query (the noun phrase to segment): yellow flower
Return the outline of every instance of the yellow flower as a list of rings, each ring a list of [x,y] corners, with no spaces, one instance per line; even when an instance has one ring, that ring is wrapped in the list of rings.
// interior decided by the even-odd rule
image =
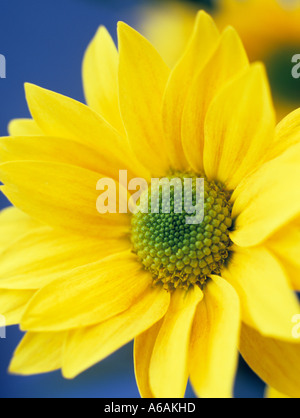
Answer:
[[[291,72],[293,66],[292,57],[300,52],[300,1],[276,0],[220,0],[215,3],[214,17],[217,25],[220,30],[230,24],[238,31],[251,61],[261,60],[266,64],[275,101],[276,108],[279,119],[300,106],[300,98],[299,79],[293,79]],[[182,46],[188,39],[189,30],[192,30],[192,19],[196,12],[193,4],[188,2],[171,2],[148,9],[146,7],[140,14],[142,31],[150,39],[163,55],[167,57],[168,62],[174,63],[182,52]],[[178,32],[182,33],[183,37],[177,48],[173,40]],[[160,24],[165,19],[165,25]]]
[[[139,31],[146,36],[164,59],[168,65],[173,66],[181,56],[185,49],[193,28],[196,14],[198,9],[191,3],[186,4],[186,2],[173,1],[171,2],[162,2],[137,9],[137,19],[139,22]]]
[[[300,47],[300,30],[299,26],[300,12],[300,4],[299,0],[266,0],[262,1],[256,0],[247,0],[243,1],[237,0],[222,0],[218,2],[218,6],[215,16],[219,27],[221,28],[231,24],[237,29],[242,39],[250,59],[254,60],[263,59],[275,50],[282,47],[289,46]]]
[[[252,369],[273,388],[290,396],[299,396],[300,345],[293,332],[295,315],[300,314],[299,305],[293,289],[300,289],[299,274],[300,170],[299,111],[292,113],[276,127],[274,111],[264,67],[260,64],[250,65],[235,29],[227,28],[220,34],[211,18],[205,12],[199,12],[188,47],[177,64],[171,70],[150,43],[133,29],[121,22],[118,28],[119,54],[105,28],[100,28],[85,55],[83,67],[84,86],[88,107],[68,98],[32,85],[26,85],[27,100],[33,120],[14,120],[9,127],[11,137],[0,140],[0,176],[3,191],[15,206],[1,213],[0,222],[5,232],[1,238],[0,295],[1,312],[9,324],[19,323],[27,333],[14,355],[10,368],[11,372],[22,374],[42,373],[61,368],[65,378],[72,378],[135,338],[135,372],[141,395],[145,397],[183,397],[189,376],[197,396],[205,397],[231,397],[239,350]],[[205,217],[200,225],[184,225],[182,214],[98,213],[96,207],[98,180],[104,178],[119,179],[119,170],[128,170],[128,180],[138,178],[147,179],[188,175],[205,179]]]

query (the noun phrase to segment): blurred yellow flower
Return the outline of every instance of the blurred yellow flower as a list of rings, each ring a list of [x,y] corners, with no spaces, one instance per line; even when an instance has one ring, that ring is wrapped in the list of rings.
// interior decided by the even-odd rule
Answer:
[[[169,66],[174,66],[184,51],[192,31],[197,11],[196,7],[190,3],[186,4],[183,2],[181,3],[175,0],[174,2],[160,2],[159,5],[155,4],[147,7],[138,8],[137,17],[139,24],[139,31],[145,35],[151,42]]]
[[[291,75],[292,65],[292,57],[296,54],[300,54],[300,0],[217,0],[213,15],[219,29],[232,25],[238,31],[251,61],[261,60],[266,64],[277,111],[279,119],[300,106],[300,84],[299,79],[294,80]],[[164,3],[158,6],[143,10],[141,16],[140,29],[159,49],[160,53],[166,58],[167,62],[172,63],[176,62],[182,51],[183,39],[187,42],[189,30],[192,30],[192,21],[195,14],[195,4],[188,2],[173,1]],[[178,33],[182,33],[184,37],[180,43],[176,41]]]
[[[0,306],[8,324],[20,324],[26,335],[16,351],[10,366],[11,372],[25,375],[61,369],[65,378],[72,378],[135,338],[135,372],[141,395],[145,397],[184,397],[188,376],[197,395],[201,397],[231,397],[239,350],[252,369],[272,387],[291,396],[300,396],[300,342],[293,336],[293,319],[300,311],[294,289],[300,290],[299,272],[300,174],[299,111],[292,113],[276,127],[274,111],[264,67],[260,64],[249,65],[243,45],[234,29],[228,27],[220,34],[211,18],[205,12],[199,12],[188,46],[176,66],[169,68],[151,44],[137,32],[122,22],[118,28],[119,53],[105,28],[100,28],[85,55],[83,66],[83,82],[88,106],[34,85],[26,85],[27,100],[33,120],[14,120],[9,127],[11,137],[0,140],[0,178],[3,183],[2,190],[15,206],[1,213],[0,224],[6,233],[1,237]],[[127,169],[129,177],[146,179],[189,175],[205,179],[205,218],[200,225],[186,225],[181,214],[130,214],[124,213],[98,214],[96,209],[98,179],[109,177],[118,182],[120,169]]]

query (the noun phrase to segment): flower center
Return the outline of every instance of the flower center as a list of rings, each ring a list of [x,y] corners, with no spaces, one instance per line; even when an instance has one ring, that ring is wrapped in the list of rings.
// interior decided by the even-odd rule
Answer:
[[[151,186],[142,205],[143,195],[141,197],[139,211],[132,216],[132,232],[131,236],[133,249],[142,264],[152,275],[154,284],[163,284],[165,288],[171,291],[179,287],[187,289],[191,286],[197,285],[202,287],[211,274],[219,274],[228,256],[228,251],[231,243],[229,236],[229,229],[232,225],[231,212],[230,194],[219,182],[209,181],[202,175],[202,183],[198,182],[199,177],[190,173],[177,173],[167,178],[172,185],[169,189],[169,206],[164,200],[163,186]],[[190,187],[190,194],[186,191],[188,183]],[[190,213],[194,209],[194,219]],[[193,196],[189,200],[188,196]],[[159,206],[157,203],[158,195]]]

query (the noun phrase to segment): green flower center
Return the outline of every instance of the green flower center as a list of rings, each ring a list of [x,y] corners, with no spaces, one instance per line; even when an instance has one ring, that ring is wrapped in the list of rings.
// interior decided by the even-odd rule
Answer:
[[[231,193],[227,191],[221,183],[207,180],[204,176],[200,176],[203,180],[198,183],[199,176],[189,173],[176,173],[167,179],[171,184],[168,197],[170,204],[164,200],[164,188],[159,185],[151,186],[145,196],[141,195],[139,210],[132,217],[132,231],[131,236],[133,251],[147,270],[152,274],[154,284],[163,284],[166,289],[173,290],[179,287],[187,289],[192,286],[197,285],[202,287],[211,274],[219,274],[228,256],[229,249],[232,244],[229,237],[229,229],[232,225],[231,213],[232,207],[230,200]],[[186,195],[187,188],[190,192]],[[182,185],[178,187],[173,184]]]

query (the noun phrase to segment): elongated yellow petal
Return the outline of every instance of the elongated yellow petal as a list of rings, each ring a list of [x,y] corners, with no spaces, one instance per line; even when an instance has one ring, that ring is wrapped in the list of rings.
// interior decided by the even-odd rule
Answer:
[[[268,84],[264,68],[260,64],[256,64],[239,77],[227,85],[213,101],[208,111],[205,124],[204,168],[208,178],[221,180],[230,189],[234,189],[247,174],[256,168],[265,155],[267,148],[273,140],[275,124],[275,116]]]
[[[163,120],[166,137],[168,153],[172,162],[172,166],[177,169],[186,169],[188,164],[184,157],[181,136],[181,123],[184,106],[186,101],[187,93],[195,76],[203,67],[213,52],[218,40],[219,33],[211,17],[201,10],[197,16],[194,30],[185,52],[182,57],[172,71],[169,78],[164,98],[163,107]],[[193,92],[198,101],[202,101],[202,97],[199,98],[198,91],[194,90]]]
[[[190,356],[189,360],[191,380],[194,389],[199,397],[208,398],[227,398],[232,397],[234,380],[237,367],[240,323],[240,308],[239,299],[234,289],[224,280],[218,277],[214,276],[205,289],[203,301],[199,304],[195,316],[191,337]]]
[[[69,164],[88,169],[97,172],[102,169],[102,173],[110,177],[118,179],[120,173],[116,169],[113,164],[105,163],[107,156],[102,159],[101,155],[91,148],[74,141],[63,138],[40,136],[28,136],[24,137],[4,137],[0,138],[0,162],[19,161],[45,161]]]
[[[150,327],[164,315],[169,305],[169,294],[164,290],[160,288],[150,288],[142,295],[139,298],[130,308],[119,315],[99,324],[95,326],[70,332],[65,345],[63,360],[63,373],[65,377],[72,378],[94,364],[100,361],[122,346],[130,341],[136,336]],[[141,272],[141,279],[147,273]]]
[[[135,161],[132,156],[128,141],[122,136],[106,121],[101,116],[85,105],[65,96],[53,92],[30,84],[26,84],[26,96],[29,108],[33,117],[43,131],[45,135],[68,138],[90,147],[99,153],[99,166],[101,172],[101,166],[110,167],[118,173],[120,169],[129,169]]]
[[[93,325],[110,318],[124,311],[134,304],[143,293],[151,284],[151,275],[143,271],[135,256],[127,251],[104,258],[98,262],[83,266],[61,275],[61,277],[38,291],[36,295],[28,306],[21,322],[22,329],[35,332],[58,331]]]
[[[114,236],[119,236],[127,231],[130,220],[127,214],[112,213],[102,214],[98,213],[96,206],[97,198],[101,193],[96,190],[97,182],[104,176],[82,168],[64,164],[34,161],[20,161],[0,165],[0,177],[5,185],[2,189],[4,193],[13,204],[31,216],[49,225],[68,229],[72,231],[101,237]],[[118,204],[116,200],[118,196],[111,195],[118,210]]]
[[[159,321],[146,331],[135,338],[134,349],[134,355],[135,375],[140,394],[144,398],[154,398],[150,385],[149,376],[149,369],[153,350],[157,337],[159,331],[161,327],[163,319]]]
[[[59,369],[62,365],[62,349],[64,341],[66,337],[67,332],[63,332],[59,333],[27,333],[22,340],[15,352],[9,367],[9,371],[12,373],[22,375],[30,375],[50,372]]]
[[[30,232],[14,242],[1,253],[0,276],[0,288],[13,289],[38,289],[46,285],[66,272],[80,266],[95,262],[109,255],[130,249],[130,242],[127,238],[115,240],[110,239],[104,240],[82,236],[72,235],[67,234],[63,231],[52,230],[44,227]]]
[[[19,323],[24,311],[27,304],[34,295],[36,291],[30,290],[8,290],[0,289],[0,315],[4,316],[6,325],[14,325]]]
[[[169,167],[169,162],[167,157],[167,153],[164,148],[164,138],[161,119],[161,113],[162,99],[165,87],[170,71],[157,52],[147,40],[130,27],[123,23],[119,23],[118,30],[120,58],[119,71],[119,80],[120,102],[121,113],[130,142],[136,155],[149,170],[155,175],[161,176],[165,174]]]
[[[240,351],[242,355],[251,368],[269,385],[273,387],[278,391],[284,393],[288,396],[296,398],[300,396],[300,346],[299,341],[291,342],[284,342],[276,339],[266,338],[250,327],[245,325],[242,327]]]
[[[89,145],[97,149],[105,147],[110,143],[110,149],[112,144],[119,145],[123,142],[122,137],[99,115],[83,104],[70,98],[43,88],[30,84],[25,85],[27,102],[33,118],[43,131],[45,135],[52,136],[63,137],[75,140],[85,145]]]
[[[290,223],[282,228],[276,233],[270,237],[266,244],[276,255],[277,258],[281,261],[283,266],[288,273],[292,285],[295,290],[300,291],[300,222],[299,220]]]
[[[118,90],[118,69],[119,59],[116,47],[111,37],[108,32],[104,27],[100,27],[97,32],[94,38],[87,49],[83,62],[83,83],[86,100],[88,105],[94,110],[101,115],[115,128],[119,131],[124,134],[124,128],[119,109]]]
[[[9,207],[0,211],[0,251],[11,244],[23,235],[35,229],[40,227],[40,223],[31,218],[26,214],[18,209],[13,207]]]
[[[118,163],[112,153],[107,154],[107,150],[100,151],[96,151],[88,145],[81,144],[78,142],[64,138],[41,136],[29,136],[23,137],[4,137],[0,138],[0,162],[32,160],[30,161],[44,161],[65,163],[88,169],[97,172],[101,171],[101,173],[108,177],[119,181],[119,170],[126,169],[128,181],[138,175],[148,180],[150,176],[149,172],[139,163],[138,163],[133,155],[129,156],[124,159],[121,154]]]
[[[300,129],[300,109],[298,109],[292,112],[287,116],[277,125],[275,133],[275,141],[271,145],[269,152],[266,158],[269,159],[279,156],[288,149],[292,146],[300,143],[299,131]]]
[[[235,219],[235,229],[231,234],[231,238],[238,246],[252,246],[261,243],[295,217],[300,214],[300,168],[299,164],[300,154],[300,144],[292,147],[279,157],[266,163],[253,174],[244,180],[237,188],[234,192],[232,198],[234,202],[232,215]]]
[[[203,151],[205,138],[204,135],[204,123],[207,112],[212,100],[225,84],[242,71],[248,67],[248,60],[241,41],[234,29],[229,27],[223,33],[211,57],[202,70],[197,75],[192,83],[188,93],[182,119],[182,138],[184,151],[187,159],[191,167],[197,172],[203,171]]]
[[[157,337],[151,358],[149,375],[150,379],[150,386],[155,397],[162,398],[170,398],[183,397],[185,393],[188,376],[188,354],[191,328],[197,304],[201,301],[204,293],[196,286],[195,288],[187,292],[183,290],[177,289],[172,296],[169,309],[165,316],[164,320]]]
[[[249,249],[236,249],[229,262],[227,267],[222,274],[226,279],[236,290],[241,300],[242,318],[244,322],[253,327],[266,336],[275,337],[288,340],[293,339],[292,330],[292,317],[300,312],[299,304],[296,297],[289,284],[285,273],[281,265],[271,253],[263,247],[256,247]]]
[[[265,392],[265,398],[272,399],[278,399],[283,398],[281,399],[286,399],[290,398],[290,397],[282,393],[271,387],[267,387],[267,388]]]
[[[15,119],[9,122],[8,129],[9,135],[14,136],[25,136],[42,135],[43,133],[42,131],[34,120],[30,119]]]

